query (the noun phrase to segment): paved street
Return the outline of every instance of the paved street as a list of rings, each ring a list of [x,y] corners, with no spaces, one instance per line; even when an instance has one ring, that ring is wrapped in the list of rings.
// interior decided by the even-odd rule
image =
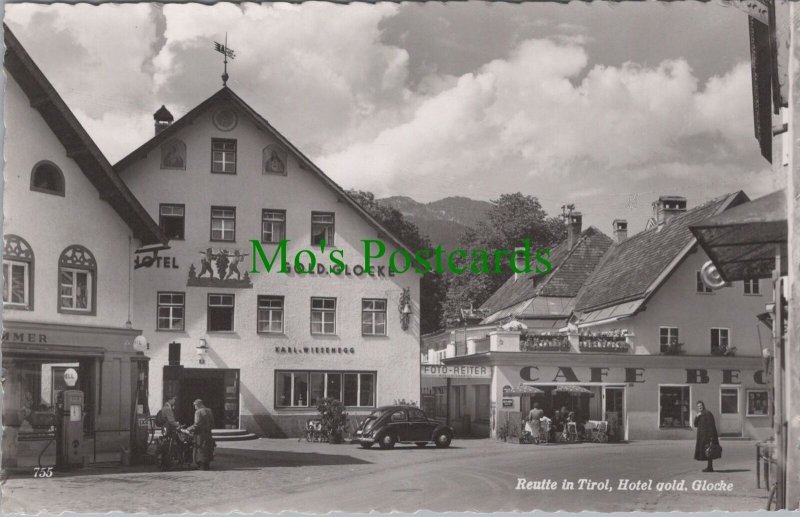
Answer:
[[[453,511],[567,510],[622,511],[628,510],[665,511],[753,510],[765,508],[766,493],[755,488],[754,444],[748,441],[724,441],[724,459],[713,473],[700,473],[703,464],[692,460],[693,441],[634,442],[629,444],[523,445],[484,440],[457,440],[451,449],[401,447],[388,451],[353,446],[266,439],[220,445],[213,471],[156,472],[152,467],[93,467],[77,473],[56,473],[52,479],[37,479],[17,473],[3,484],[2,512],[101,512],[114,511],[163,513],[297,510],[305,512],[391,510],[412,512],[416,510]],[[702,492],[691,489],[693,480],[730,483],[731,491]],[[651,490],[619,491],[619,479],[653,481]],[[556,490],[516,490],[520,478],[540,483],[555,482]],[[580,478],[602,481],[609,479],[611,490],[580,490]],[[686,491],[657,490],[660,481],[686,480]],[[574,490],[561,490],[563,480],[575,482]]]

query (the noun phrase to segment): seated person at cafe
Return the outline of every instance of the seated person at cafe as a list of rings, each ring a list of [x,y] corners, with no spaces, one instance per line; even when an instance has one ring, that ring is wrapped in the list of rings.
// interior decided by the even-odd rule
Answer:
[[[565,426],[569,413],[568,409],[564,405],[560,410],[555,413],[554,418],[554,424],[557,432],[561,432],[564,430]]]

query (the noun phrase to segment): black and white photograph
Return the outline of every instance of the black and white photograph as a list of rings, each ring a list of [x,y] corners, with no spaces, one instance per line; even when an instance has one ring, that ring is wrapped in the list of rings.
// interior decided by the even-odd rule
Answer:
[[[790,0],[724,0],[668,2],[469,2],[126,3],[6,3],[4,12],[2,410],[0,510],[3,514],[300,512],[665,512],[800,510],[800,5]]]

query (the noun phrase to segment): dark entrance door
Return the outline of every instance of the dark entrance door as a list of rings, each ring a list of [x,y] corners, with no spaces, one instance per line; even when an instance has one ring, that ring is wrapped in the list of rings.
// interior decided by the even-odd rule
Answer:
[[[202,399],[206,406],[212,410],[214,417],[214,428],[225,428],[224,420],[225,396],[225,369],[194,369],[184,368],[180,386],[180,392],[178,399],[177,418],[183,424],[193,424],[194,416],[193,400]]]

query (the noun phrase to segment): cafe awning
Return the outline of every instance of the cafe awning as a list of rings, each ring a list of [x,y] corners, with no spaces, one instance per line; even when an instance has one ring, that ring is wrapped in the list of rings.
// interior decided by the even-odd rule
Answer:
[[[581,386],[575,385],[562,385],[557,387],[554,391],[556,393],[566,393],[575,396],[583,396],[592,397],[595,395],[589,390]]]
[[[690,227],[698,242],[714,264],[724,280],[728,282],[758,278],[770,278],[775,267],[775,259],[777,252],[781,253],[781,274],[785,275],[788,270],[788,251],[787,244],[788,234],[786,194],[783,189],[759,198],[733,207],[696,225]]]
[[[514,396],[537,395],[542,394],[545,392],[537,387],[526,385],[522,385],[521,383],[518,387],[506,392],[504,392],[504,396]]]

